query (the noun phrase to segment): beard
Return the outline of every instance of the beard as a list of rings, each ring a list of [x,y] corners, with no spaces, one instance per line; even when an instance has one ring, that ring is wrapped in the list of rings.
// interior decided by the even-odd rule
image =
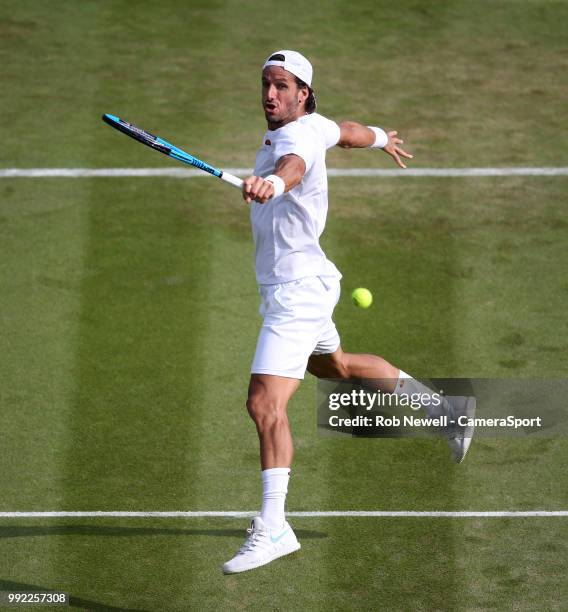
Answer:
[[[266,121],[270,125],[278,126],[288,122],[289,118],[296,114],[300,106],[300,104],[296,99],[295,103],[293,102],[282,111],[277,114],[268,113],[263,105],[264,112]]]

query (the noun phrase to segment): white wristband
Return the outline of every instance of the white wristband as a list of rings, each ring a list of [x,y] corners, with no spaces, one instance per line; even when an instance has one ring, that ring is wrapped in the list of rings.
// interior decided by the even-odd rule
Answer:
[[[272,182],[274,186],[274,196],[272,197],[277,197],[283,194],[285,190],[285,184],[282,178],[276,175],[269,175],[263,180]]]
[[[370,144],[370,148],[384,148],[388,142],[388,136],[385,131],[380,128],[371,126],[366,126],[374,132],[376,137],[374,144]]]

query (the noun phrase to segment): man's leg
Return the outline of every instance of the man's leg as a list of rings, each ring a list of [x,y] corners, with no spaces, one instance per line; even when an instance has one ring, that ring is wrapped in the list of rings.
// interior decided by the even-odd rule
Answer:
[[[266,374],[252,374],[249,386],[247,409],[256,426],[260,444],[261,475],[263,486],[261,517],[265,525],[271,529],[279,529],[285,524],[285,503],[293,454],[293,444],[287,414],[288,401],[299,386],[300,381],[296,379]]]
[[[252,374],[249,386],[247,404],[247,409],[256,426],[260,443],[260,456],[261,466],[263,470],[282,467],[290,468],[293,456],[293,446],[287,414],[287,404],[301,382],[297,379],[265,374]]]
[[[340,346],[335,352],[327,354],[312,355],[309,360],[307,369],[310,373],[319,378],[340,379],[359,379],[386,393],[394,393],[398,395],[431,394],[431,390],[421,383],[392,365],[382,358],[374,355],[345,353]],[[446,436],[451,451],[453,460],[457,463],[463,461],[471,442],[473,430],[457,427],[457,417],[464,415],[472,418],[475,413],[475,397],[462,397],[456,403],[456,398],[450,403],[445,397],[440,405],[424,404],[423,408],[430,418],[445,416],[454,423],[440,432]]]
[[[224,573],[236,573],[256,568],[299,549],[300,545],[290,526],[286,523],[284,510],[291,464],[293,456],[293,444],[287,414],[287,403],[300,384],[298,379],[266,374],[252,374],[249,386],[247,409],[256,426],[259,438],[263,488],[263,497],[261,515],[253,519],[247,540],[234,558],[223,565]]]
[[[381,357],[374,355],[366,354],[346,353],[339,347],[335,352],[326,354],[312,355],[309,360],[307,369],[313,375],[319,378],[342,379],[362,379],[368,381],[376,381],[376,385],[383,391],[390,393],[394,392],[401,371]]]

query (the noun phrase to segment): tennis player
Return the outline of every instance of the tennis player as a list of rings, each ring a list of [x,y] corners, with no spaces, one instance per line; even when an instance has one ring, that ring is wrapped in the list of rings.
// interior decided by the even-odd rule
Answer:
[[[403,159],[413,157],[401,148],[403,142],[394,130],[387,133],[380,128],[348,121],[338,124],[316,113],[316,101],[312,86],[312,65],[297,51],[283,50],[272,54],[264,64],[262,74],[262,103],[268,127],[256,156],[254,175],[244,180],[243,197],[251,206],[251,220],[255,244],[256,274],[261,296],[262,325],[251,370],[247,409],[256,426],[260,442],[263,493],[261,514],[252,520],[246,541],[234,557],[223,566],[224,573],[237,573],[258,567],[300,549],[300,544],[285,517],[285,502],[293,455],[293,446],[287,414],[287,404],[307,371],[318,377],[333,379],[385,379],[388,393],[432,393],[426,387],[379,356],[343,352],[332,315],[340,295],[340,273],[318,244],[325,225],[328,206],[325,156],[327,149],[337,145],[343,148],[377,148],[390,155],[399,167],[406,168]],[[448,439],[455,461],[461,462],[472,439],[453,434]],[[434,416],[440,416],[440,408],[426,408]]]

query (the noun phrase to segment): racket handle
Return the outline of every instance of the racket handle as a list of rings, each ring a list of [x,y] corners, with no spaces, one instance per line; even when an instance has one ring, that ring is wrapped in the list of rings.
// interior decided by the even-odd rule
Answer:
[[[222,175],[219,177],[223,180],[234,186],[239,189],[242,189],[243,182],[244,181],[236,176],[224,171],[222,171]]]

